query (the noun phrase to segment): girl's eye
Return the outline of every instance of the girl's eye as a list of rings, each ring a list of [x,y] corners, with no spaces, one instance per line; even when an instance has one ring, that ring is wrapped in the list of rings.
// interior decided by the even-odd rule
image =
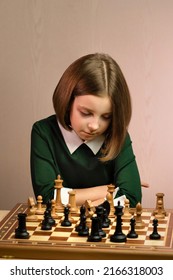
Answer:
[[[112,116],[110,115],[105,115],[104,114],[103,119],[107,120],[110,120]]]
[[[80,114],[83,116],[88,116],[92,113],[89,112],[86,112],[80,111]]]

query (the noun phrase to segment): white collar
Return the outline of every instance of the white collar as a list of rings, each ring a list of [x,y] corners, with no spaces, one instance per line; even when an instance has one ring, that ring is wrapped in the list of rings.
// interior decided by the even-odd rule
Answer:
[[[72,154],[78,149],[80,145],[85,144],[91,149],[94,154],[95,154],[98,152],[102,145],[105,139],[106,138],[102,135],[101,135],[96,138],[92,140],[84,141],[81,140],[75,132],[74,130],[70,131],[67,130],[63,128],[61,124],[58,122],[59,127],[64,138],[66,144],[71,154]]]

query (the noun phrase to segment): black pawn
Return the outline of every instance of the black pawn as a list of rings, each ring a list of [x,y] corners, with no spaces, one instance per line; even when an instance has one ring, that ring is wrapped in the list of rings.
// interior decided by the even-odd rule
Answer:
[[[87,241],[92,242],[99,242],[103,239],[102,238],[99,233],[99,218],[95,216],[94,216],[90,219],[92,220],[91,231],[90,235],[88,237]]]
[[[46,209],[48,212],[48,218],[47,218],[50,225],[53,226],[56,224],[54,219],[53,219],[51,215],[52,209],[52,205],[50,200],[47,202]]]
[[[86,224],[86,217],[84,214],[81,219],[81,226],[82,226],[79,232],[78,233],[79,236],[88,236],[89,234],[89,229]]]
[[[123,206],[120,205],[120,201],[118,201],[118,205],[116,206],[115,207],[116,223],[116,227],[115,231],[113,235],[111,235],[110,240],[112,242],[126,242],[126,236],[122,231],[122,220],[121,216],[123,215]]]
[[[160,234],[157,232],[158,222],[158,220],[157,219],[153,219],[153,230],[152,234],[150,234],[149,238],[153,240],[157,240],[161,238]]]
[[[49,217],[49,212],[47,209],[44,213],[44,218],[41,225],[41,229],[44,230],[51,230],[52,228],[52,226],[49,221],[50,215]]]
[[[79,224],[75,227],[75,231],[79,232],[80,231],[82,230],[83,224],[82,226],[83,219],[82,219],[84,215],[85,217],[86,209],[84,205],[83,204],[80,208],[80,220]]]
[[[136,223],[135,218],[131,218],[130,223],[131,228],[128,234],[127,235],[128,238],[138,238],[138,235],[135,230],[135,225]]]
[[[64,209],[64,219],[61,223],[61,226],[68,227],[72,225],[71,221],[69,219],[69,208],[66,206]]]
[[[28,239],[29,237],[29,233],[27,232],[26,225],[26,215],[27,217],[26,213],[19,213],[18,216],[18,228],[15,229],[15,238],[24,239]]]

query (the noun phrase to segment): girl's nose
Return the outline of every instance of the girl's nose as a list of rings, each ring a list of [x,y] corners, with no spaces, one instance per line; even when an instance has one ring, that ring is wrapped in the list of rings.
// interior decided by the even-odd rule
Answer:
[[[97,120],[93,120],[92,122],[88,123],[88,127],[90,131],[96,131],[99,127],[99,121]]]

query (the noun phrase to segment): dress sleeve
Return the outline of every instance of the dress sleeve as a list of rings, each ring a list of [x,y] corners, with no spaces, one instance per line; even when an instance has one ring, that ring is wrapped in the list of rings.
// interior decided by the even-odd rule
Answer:
[[[115,161],[115,168],[114,179],[116,187],[120,187],[116,195],[116,198],[122,195],[126,195],[127,199],[129,199],[131,208],[132,207],[136,207],[137,202],[141,202],[142,196],[140,177],[135,157],[134,152],[133,154],[132,143],[129,134],[127,134],[124,145],[121,152],[120,153],[117,157]]]
[[[33,188],[36,197],[41,194],[43,198],[43,202],[46,203],[49,199],[53,199],[54,195],[54,180],[56,179],[57,175],[57,169],[55,161],[53,155],[53,150],[51,146],[51,142],[49,138],[49,135],[39,123],[35,123],[32,128],[31,137],[31,151],[30,158],[31,176]]]

